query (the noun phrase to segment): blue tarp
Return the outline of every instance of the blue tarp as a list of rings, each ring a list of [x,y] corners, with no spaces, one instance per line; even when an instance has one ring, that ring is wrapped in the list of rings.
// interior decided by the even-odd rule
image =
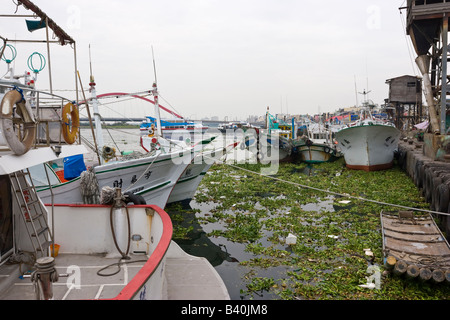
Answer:
[[[69,180],[73,179],[80,176],[81,172],[85,171],[86,167],[84,161],[82,153],[81,155],[77,155],[64,158],[64,179]]]

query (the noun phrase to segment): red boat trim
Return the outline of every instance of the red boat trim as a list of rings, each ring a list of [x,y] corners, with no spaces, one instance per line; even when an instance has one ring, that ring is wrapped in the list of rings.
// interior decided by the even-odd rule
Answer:
[[[145,264],[118,295],[112,300],[132,300],[157,268],[164,257],[168,249],[171,242],[173,229],[171,220],[168,214],[161,208],[155,205],[138,205],[135,207],[149,207],[156,211],[160,216],[163,223],[163,233],[157,246]]]
[[[155,205],[133,205],[129,207],[148,207],[156,211],[162,219],[163,227],[163,232],[160,241],[153,252],[144,265],[139,271],[121,291],[117,296],[111,299],[101,299],[104,300],[129,300],[133,299],[150,277],[157,268],[162,260],[170,245],[173,231],[173,228],[171,220],[168,214],[161,208]],[[54,206],[83,207],[111,207],[107,205],[84,204],[80,205],[68,204],[54,204]],[[46,204],[47,207],[52,205]]]
[[[374,171],[389,169],[393,167],[393,161],[391,162],[386,164],[372,165],[352,165],[346,164],[347,168],[355,170]]]
[[[160,130],[165,131],[169,131],[182,130],[193,131],[197,131],[209,129],[208,127],[198,127],[194,128],[163,128]],[[147,127],[143,128],[141,126],[140,131],[147,131],[148,129]]]
[[[144,97],[138,95],[120,92],[115,92],[113,93],[109,93],[97,95],[97,98],[101,98],[111,96],[130,96],[155,104],[155,102],[154,101]],[[183,117],[174,112],[159,104],[159,107],[169,113],[181,119],[183,119]],[[84,103],[84,101],[80,102],[83,103]]]

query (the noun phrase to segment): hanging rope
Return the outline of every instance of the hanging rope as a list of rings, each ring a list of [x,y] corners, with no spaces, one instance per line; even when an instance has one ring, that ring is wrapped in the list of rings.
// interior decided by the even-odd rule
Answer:
[[[450,216],[450,213],[439,212],[435,211],[406,206],[388,203],[380,201],[368,199],[347,194],[335,192],[306,185],[301,184],[294,182],[285,180],[275,177],[267,175],[253,171],[234,165],[227,163],[223,161],[206,156],[203,157],[209,158],[218,162],[229,166],[236,169],[240,170],[257,175],[265,177],[278,181],[291,184],[300,187],[317,191],[326,193],[337,196],[349,198],[357,200],[369,202],[381,205],[396,207],[409,210],[418,211],[437,214],[440,215],[445,215]]]
[[[85,171],[82,172],[80,176],[80,189],[83,199],[84,204],[99,204],[100,202],[99,191],[99,187],[97,179],[92,166]]]

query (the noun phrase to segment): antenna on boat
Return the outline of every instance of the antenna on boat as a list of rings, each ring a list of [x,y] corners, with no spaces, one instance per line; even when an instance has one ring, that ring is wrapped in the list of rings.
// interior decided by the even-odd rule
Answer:
[[[154,55],[153,46],[151,46],[152,51],[153,67],[154,71],[154,75],[155,83],[157,83],[157,78],[156,67]]]
[[[152,91],[154,98],[155,113],[157,122],[156,126],[157,132],[157,136],[162,137],[161,123],[160,114],[160,110],[158,99],[159,99],[158,94],[157,88],[157,84],[156,67],[154,55],[153,46],[151,46],[153,63],[154,73],[155,80],[153,84],[153,89]]]
[[[97,96],[95,87],[96,85],[93,74],[92,69],[91,49],[91,45],[89,43],[89,53],[90,75],[90,80],[89,84],[90,88],[89,90],[91,94],[91,101],[94,114],[95,131],[97,142],[97,148],[100,153],[104,146],[104,142],[102,130],[101,117],[99,112]],[[101,162],[98,164],[103,164],[105,159],[101,158]],[[87,108],[90,106],[86,103]]]
[[[356,82],[356,76],[354,76],[355,93],[356,99],[356,108],[358,108],[358,96]]]

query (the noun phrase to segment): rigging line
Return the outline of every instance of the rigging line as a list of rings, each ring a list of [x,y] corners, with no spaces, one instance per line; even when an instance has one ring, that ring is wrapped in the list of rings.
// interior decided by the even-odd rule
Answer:
[[[388,203],[370,199],[366,199],[361,197],[352,196],[352,195],[335,192],[314,187],[300,184],[295,182],[285,180],[260,173],[247,169],[236,166],[214,158],[216,161],[234,168],[265,177],[282,182],[288,183],[296,186],[314,190],[338,196],[359,200],[363,201],[370,202],[381,205],[391,206],[409,210],[419,211],[424,212],[450,216],[450,213],[439,212],[435,211],[417,208],[400,205]],[[203,157],[213,159],[209,157],[205,156]]]
[[[402,18],[402,11],[400,11],[400,17],[399,15],[402,24],[403,30],[402,34],[403,33],[405,37],[406,44],[408,51],[409,56],[411,61],[412,70],[417,77],[417,69],[418,69],[417,65],[414,64],[412,55],[411,50],[410,43],[406,34],[404,31],[406,28],[405,23]]]
[[[142,173],[140,177],[133,183],[124,190],[124,194],[126,192],[136,184],[147,172],[151,167],[156,159],[163,153],[161,152],[158,154],[154,154],[149,156],[154,156],[154,159],[152,161]]]
[[[128,98],[124,98],[120,100],[116,101],[106,102],[99,102],[100,105],[105,105],[119,103],[126,101],[137,99],[136,97],[132,97]],[[111,96],[107,97],[101,97],[98,99],[104,99],[108,98],[110,99],[115,98],[117,99],[119,97],[114,96],[115,97]],[[144,96],[139,96],[141,97],[145,97],[150,95],[142,95]],[[124,97],[127,97],[129,95],[124,95]]]
[[[159,93],[159,97],[163,99],[176,113],[181,114],[178,110],[171,105],[161,94],[162,93]],[[182,118],[185,120],[185,119],[183,116]]]
[[[135,136],[141,136],[141,134],[132,133],[130,132],[124,131],[120,129],[112,127],[109,127],[111,128],[107,128],[110,130],[119,132],[130,135]],[[81,116],[85,116],[85,117],[87,116],[83,113],[80,113]],[[106,125],[107,127],[107,124]]]
[[[109,110],[119,115],[124,118],[129,120],[132,121],[132,119],[128,117],[113,109],[102,103],[99,103],[99,106],[103,106]]]
[[[121,152],[121,151],[111,134],[108,128],[107,127],[106,122],[102,119],[101,115],[99,115],[102,122],[102,127],[105,128],[109,135],[111,140],[116,147],[119,152],[120,154]],[[99,152],[101,152],[100,149]]]
[[[114,131],[120,132],[126,134],[134,136],[136,136],[140,137],[142,135],[140,134],[133,133],[125,131],[124,131],[120,129],[112,127],[110,127],[109,130]]]
[[[140,91],[133,93],[129,93],[121,95],[119,96],[135,96],[143,94],[142,95],[142,97],[151,96],[152,94],[148,91],[150,90],[146,90],[144,91]],[[118,98],[118,96],[116,95],[100,95],[100,97],[96,97],[97,100],[101,99],[114,98]],[[91,97],[90,99],[92,99]]]

